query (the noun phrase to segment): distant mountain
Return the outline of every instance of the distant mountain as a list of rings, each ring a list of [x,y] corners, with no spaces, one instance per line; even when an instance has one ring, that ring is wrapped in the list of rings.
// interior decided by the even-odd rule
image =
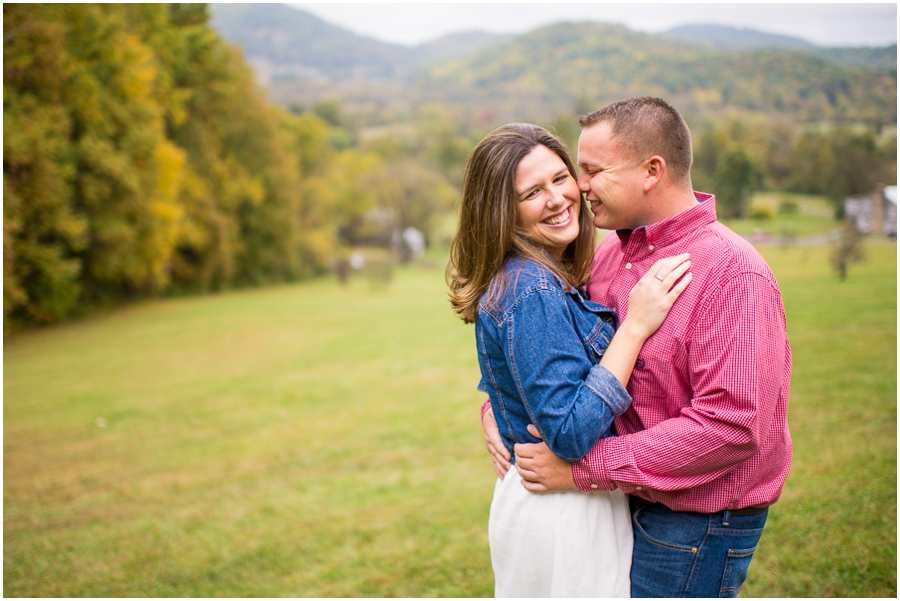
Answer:
[[[210,4],[211,25],[225,39],[242,47],[247,58],[257,69],[270,70],[266,75],[333,79],[355,77],[374,79],[394,79],[407,76],[415,64],[409,48],[394,44],[389,44],[356,34],[332,25],[309,13],[280,4]]]
[[[423,65],[441,60],[460,57],[486,46],[490,46],[513,37],[511,35],[490,33],[479,31],[470,31],[468,32],[454,33],[439,38],[435,40],[417,45],[412,50],[419,58],[419,64]]]
[[[879,70],[886,70],[893,71],[896,75],[897,65],[897,44],[884,47],[818,47],[809,52],[821,58],[833,61],[844,66],[859,66]]]
[[[263,81],[291,79],[338,80],[347,78],[400,81],[408,77],[419,67],[434,61],[457,57],[502,40],[509,36],[474,31],[452,34],[414,47],[385,43],[370,37],[358,35],[331,24],[305,11],[281,4],[210,4],[211,26],[230,42],[241,46],[250,63],[254,65]]]
[[[691,24],[673,28],[660,34],[673,39],[695,42],[718,50],[731,51],[743,51],[769,49],[796,50],[846,66],[857,66],[878,69],[896,70],[897,62],[897,45],[874,47],[829,47],[817,45],[800,38],[743,28],[709,24]]]
[[[210,4],[211,24],[227,40],[241,46],[274,100],[286,106],[310,106],[324,99],[336,100],[362,124],[385,124],[404,119],[425,102],[437,102],[487,123],[495,120],[548,119],[601,106],[610,101],[636,95],[657,95],[671,100],[686,114],[750,112],[782,115],[797,122],[860,122],[875,125],[896,124],[897,103],[896,48],[823,48],[789,36],[717,26],[695,26],[672,29],[664,35],[637,32],[620,25],[596,23],[558,23],[516,36],[501,36],[477,32],[455,34],[413,47],[389,44],[344,30],[297,8],[270,4]]]
[[[690,24],[676,27],[663,32],[662,35],[675,39],[693,41],[721,50],[793,49],[813,49],[816,45],[800,38],[750,29],[710,24]]]
[[[632,31],[623,26],[594,23],[560,23],[523,34],[495,46],[427,67],[416,85],[424,100],[462,103],[478,111],[491,110],[503,120],[530,118],[552,119],[556,115],[602,106],[611,101],[635,95],[655,95],[670,99],[685,112],[695,114],[735,110],[788,116],[798,122],[844,121],[884,125],[896,123],[897,85],[896,72],[844,67],[833,62],[792,49],[723,52],[694,42]]]

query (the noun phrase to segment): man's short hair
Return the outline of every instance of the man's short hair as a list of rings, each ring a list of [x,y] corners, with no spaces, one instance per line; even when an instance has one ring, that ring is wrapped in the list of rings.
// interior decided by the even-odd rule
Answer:
[[[689,184],[692,161],[692,148],[690,132],[686,123],[677,110],[662,99],[647,96],[627,99],[609,105],[596,111],[578,117],[578,123],[584,129],[604,121],[610,124],[613,139],[617,140],[622,150],[630,155],[634,161],[641,162],[654,155],[660,155],[665,159],[670,178],[677,184]]]

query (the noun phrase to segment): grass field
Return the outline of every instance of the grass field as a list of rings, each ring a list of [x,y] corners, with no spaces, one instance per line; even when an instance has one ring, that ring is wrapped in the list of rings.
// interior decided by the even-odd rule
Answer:
[[[491,596],[493,585],[486,531],[493,476],[480,433],[473,329],[454,318],[447,305],[442,267],[399,269],[390,285],[378,289],[360,278],[343,287],[329,280],[207,297],[148,302],[62,326],[18,334],[4,343],[4,596],[318,597]],[[796,460],[781,501],[773,510],[742,596],[896,596],[896,246],[869,246],[867,262],[853,266],[845,283],[830,274],[825,248],[766,249],[784,293],[795,364],[790,413]]]
[[[842,223],[834,218],[834,209],[824,196],[780,192],[758,191],[751,198],[751,209],[767,209],[772,217],[767,219],[721,220],[736,232],[746,237],[750,237],[759,232],[766,232],[775,242],[786,235],[797,237],[808,237],[840,228]],[[794,203],[796,212],[787,214],[779,212],[779,207],[784,203]]]

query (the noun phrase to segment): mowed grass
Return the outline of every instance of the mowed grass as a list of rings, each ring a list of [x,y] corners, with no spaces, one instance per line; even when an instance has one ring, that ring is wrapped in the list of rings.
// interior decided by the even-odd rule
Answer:
[[[738,219],[722,220],[727,226],[743,236],[749,237],[759,232],[767,232],[775,242],[786,236],[803,237],[813,236],[838,229],[842,226],[842,221],[834,219],[834,208],[824,196],[770,191],[758,191],[751,198],[751,209],[767,209],[772,217],[765,219]],[[795,213],[783,213],[778,210],[785,203],[794,203]]]
[[[780,502],[773,507],[742,595],[753,597],[897,597],[897,539],[897,399],[896,376],[897,358],[896,245],[866,246],[867,261],[851,266],[847,281],[841,282],[828,270],[828,248],[767,249],[764,253],[778,279],[783,295],[793,353],[793,365],[789,420],[794,447],[793,467]]]
[[[449,309],[441,267],[399,269],[389,287],[375,288],[362,279],[343,287],[329,280],[207,297],[149,302],[67,325],[19,334],[4,343],[4,596],[470,597],[492,595],[493,583],[487,539],[487,519],[494,478],[480,432],[473,328],[456,319]],[[840,282],[829,272],[826,249],[766,249],[784,293],[795,360],[790,417],[795,449],[794,466],[781,501],[773,510],[742,596],[896,596],[896,246],[872,246],[866,263],[853,266],[847,281]]]

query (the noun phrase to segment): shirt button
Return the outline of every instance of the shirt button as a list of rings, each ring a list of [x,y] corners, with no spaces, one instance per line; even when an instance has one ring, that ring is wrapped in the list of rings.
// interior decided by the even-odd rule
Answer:
[[[642,486],[638,485],[637,487],[636,485],[636,490],[642,490],[643,488]]]
[[[625,268],[629,270],[632,268],[632,264],[629,262],[630,263],[626,263]]]
[[[598,487],[598,485],[596,484],[592,484],[590,485],[592,489],[597,489]]]
[[[650,251],[656,250],[655,249],[654,245],[649,245],[649,247],[648,247]]]

